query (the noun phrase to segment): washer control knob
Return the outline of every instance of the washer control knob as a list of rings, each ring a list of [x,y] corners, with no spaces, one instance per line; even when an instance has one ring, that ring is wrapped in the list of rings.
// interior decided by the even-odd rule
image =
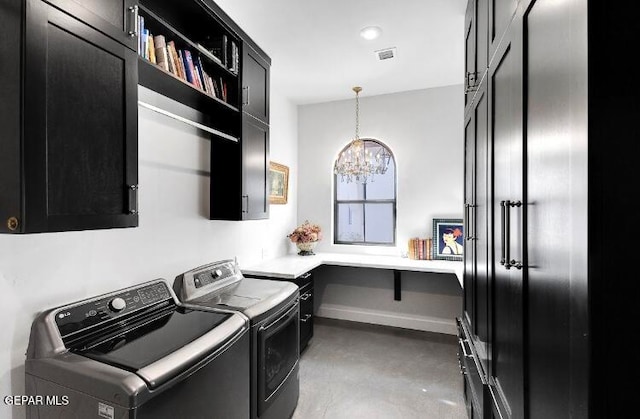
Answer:
[[[126,304],[125,300],[119,297],[118,297],[116,298],[115,298],[109,302],[109,308],[114,312],[119,312],[125,309],[126,308]]]
[[[222,272],[223,274],[222,270],[218,269],[214,271],[213,276],[215,278],[220,278],[218,277],[222,276]]]

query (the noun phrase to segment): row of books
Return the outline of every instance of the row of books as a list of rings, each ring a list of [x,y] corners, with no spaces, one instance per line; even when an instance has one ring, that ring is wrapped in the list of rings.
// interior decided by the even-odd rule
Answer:
[[[433,238],[423,238],[416,238],[418,237],[409,239],[408,246],[408,258],[416,260],[433,260]]]
[[[230,41],[227,35],[224,34],[218,37],[208,38],[205,43],[209,46],[207,47],[198,44],[200,48],[205,50],[210,56],[213,59],[233,73],[237,75],[239,70],[239,51],[238,47],[234,41]]]
[[[227,83],[221,78],[215,79],[205,71],[199,54],[194,54],[188,49],[178,49],[173,41],[167,42],[164,35],[153,35],[145,26],[144,17],[139,15],[138,22],[138,32],[140,35],[139,40],[138,51],[139,55],[168,72],[210,95],[222,100],[226,102],[228,97],[227,88]]]

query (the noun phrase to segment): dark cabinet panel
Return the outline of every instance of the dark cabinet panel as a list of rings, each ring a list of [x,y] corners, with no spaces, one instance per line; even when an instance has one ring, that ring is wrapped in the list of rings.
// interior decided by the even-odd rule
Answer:
[[[242,197],[244,201],[243,214],[243,219],[257,219],[268,218],[269,214],[269,198],[267,188],[269,164],[269,127],[252,117],[247,115],[243,115],[243,132],[242,137],[243,161],[243,192]]]
[[[138,14],[138,0],[48,0],[48,2],[59,8],[110,37],[134,50],[137,50],[138,40],[138,35],[136,32],[136,21]]]
[[[492,162],[493,184],[492,206],[493,214],[493,245],[492,254],[493,286],[492,316],[493,330],[491,342],[491,365],[490,373],[496,392],[512,418],[523,417],[524,402],[523,375],[524,370],[523,273],[521,266],[523,262],[523,228],[524,224],[523,183],[522,81],[523,75],[520,38],[515,28],[509,34],[514,37],[503,43],[489,73],[490,77],[491,143],[493,158]]]
[[[489,0],[489,31],[488,31],[490,46],[490,54],[492,55],[496,50],[516,11],[519,0]]]
[[[476,67],[476,35],[475,0],[468,0],[465,16],[465,99],[465,106],[470,104],[473,97],[473,86],[475,85],[477,76]]]
[[[307,284],[300,288],[300,352],[302,352],[307,346],[313,334],[313,328],[314,324],[313,320],[314,294],[313,278],[309,276]]]
[[[580,125],[586,118],[586,88],[576,90],[574,79],[586,80],[586,56],[575,55],[578,28],[566,24],[576,13],[574,6],[546,0],[537,0],[525,16],[527,79],[527,173],[528,313],[529,371],[527,382],[531,400],[528,411],[531,418],[563,417],[570,411],[576,417],[588,417],[587,404],[583,401],[588,399],[587,370],[579,366],[588,359],[587,333],[587,301],[580,302],[574,297],[588,294],[588,268],[582,259],[588,252],[589,242],[586,229],[570,227],[583,222],[588,201],[586,182],[567,181],[581,178],[587,166],[587,147],[586,136]],[[614,355],[606,360],[607,368],[625,369],[628,361],[622,358],[617,366]],[[548,62],[554,62],[553,71],[549,71]],[[624,417],[611,411],[611,417]]]
[[[19,189],[12,188],[9,199],[22,202],[19,214],[2,214],[15,217],[18,223],[13,232],[39,232],[137,226],[137,60],[135,52],[63,12],[41,1],[28,0],[25,31],[24,89],[23,140],[21,172],[12,173],[22,179]]]
[[[474,289],[475,285],[476,273],[475,252],[471,230],[471,214],[474,203],[475,197],[476,159],[476,143],[475,139],[476,131],[476,119],[475,114],[473,111],[468,118],[465,128],[464,150],[465,156],[464,183],[464,202],[465,242],[463,281],[464,287],[464,318],[473,330],[475,323],[475,308],[476,302]]]
[[[242,135],[239,144],[223,139],[212,136],[211,145],[210,219],[239,220],[264,219],[269,217],[269,199],[267,189],[267,185],[269,165],[269,127],[252,116],[242,113]]]
[[[268,125],[269,122],[269,96],[270,64],[247,44],[245,44],[244,48],[242,68],[243,111],[257,118]]]

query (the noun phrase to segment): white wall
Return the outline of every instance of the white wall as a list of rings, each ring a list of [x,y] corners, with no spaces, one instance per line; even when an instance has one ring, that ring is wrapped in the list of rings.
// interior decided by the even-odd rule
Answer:
[[[136,228],[75,232],[0,236],[0,317],[3,322],[3,341],[0,347],[0,395],[24,394],[24,361],[31,322],[38,311],[160,277],[171,280],[181,272],[208,262],[237,256],[240,264],[246,266],[263,258],[281,255],[290,250],[286,235],[296,225],[296,177],[291,178],[288,205],[272,205],[270,220],[236,222],[208,221],[209,190],[209,143],[205,134],[183,124],[140,107],[139,114],[139,192],[140,226]],[[271,159],[290,166],[292,173],[297,173],[297,108],[272,88],[271,95]],[[24,417],[22,408],[12,409],[0,401],[0,417]],[[168,100],[140,87],[140,98],[152,102]]]
[[[332,168],[339,151],[353,138],[355,131],[355,100],[299,106],[299,153],[298,157],[299,171],[298,220],[307,219],[321,225],[326,238],[317,245],[317,251],[334,252],[351,252],[399,255],[401,250],[406,251],[408,239],[416,236],[431,237],[432,219],[436,217],[462,218],[463,198],[463,86],[451,86],[370,97],[366,97],[366,85],[360,100],[360,136],[379,139],[391,148],[396,158],[398,178],[397,209],[397,238],[395,247],[333,245],[333,183]]]
[[[300,221],[307,219],[321,225],[325,232],[325,239],[318,244],[316,251],[397,255],[407,250],[407,240],[413,236],[430,237],[433,217],[462,218],[463,191],[463,88],[459,85],[370,97],[360,97],[361,137],[372,137],[381,140],[391,148],[396,158],[398,178],[397,211],[397,239],[395,247],[333,245],[333,183],[332,168],[339,151],[353,138],[355,127],[355,100],[299,106],[299,168],[298,217]],[[385,270],[324,267],[316,273],[316,312],[318,316],[452,334],[456,333],[454,318],[461,312],[462,295],[455,275],[415,273],[402,273],[402,301],[393,300],[393,273]]]

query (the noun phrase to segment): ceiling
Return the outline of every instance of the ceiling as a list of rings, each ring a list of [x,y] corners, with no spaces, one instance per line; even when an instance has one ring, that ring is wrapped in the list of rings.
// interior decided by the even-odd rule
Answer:
[[[363,86],[362,96],[368,96],[463,83],[464,63],[464,16],[466,0],[322,0],[318,1],[290,0],[214,0],[272,59],[271,84],[296,104],[306,104],[353,98],[351,88],[356,85]],[[384,31],[377,40],[367,41],[358,36],[361,28],[372,25],[379,26]],[[396,46],[398,55],[392,60],[378,61],[374,51]]]

